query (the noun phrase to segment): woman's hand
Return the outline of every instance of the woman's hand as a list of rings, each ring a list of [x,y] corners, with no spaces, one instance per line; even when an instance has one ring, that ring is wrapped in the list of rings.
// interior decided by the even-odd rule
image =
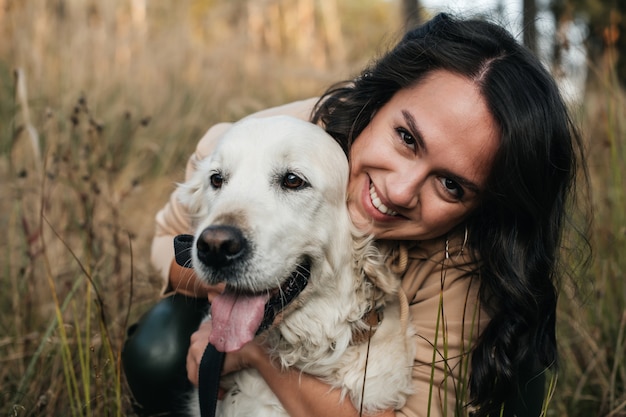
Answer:
[[[208,298],[211,302],[217,295],[222,294],[225,284],[209,285],[200,280],[193,269],[193,268],[184,267],[177,264],[175,260],[172,260],[169,273],[169,286],[177,293],[196,298]]]

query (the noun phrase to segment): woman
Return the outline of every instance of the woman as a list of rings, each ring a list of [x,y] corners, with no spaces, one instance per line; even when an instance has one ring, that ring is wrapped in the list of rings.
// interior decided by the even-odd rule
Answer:
[[[577,172],[583,160],[581,142],[553,79],[538,60],[499,26],[476,20],[457,20],[441,14],[423,26],[407,33],[396,46],[354,80],[336,85],[317,101],[298,102],[251,116],[288,113],[320,123],[343,147],[351,163],[347,205],[355,226],[373,233],[392,264],[399,270],[419,340],[413,376],[415,392],[402,410],[389,410],[381,415],[440,416],[472,412],[477,416],[508,414],[515,410],[518,386],[527,386],[524,374],[529,362],[541,364],[540,369],[556,368],[555,318],[558,282],[563,272],[559,254]],[[253,341],[239,351],[227,354],[224,374],[246,367],[256,367],[292,416],[358,416],[358,410],[319,380],[295,370],[282,371],[273,365],[264,347]],[[189,232],[184,210],[174,196],[157,217],[157,231],[152,257],[167,279],[169,290],[202,298],[218,290],[196,282],[192,274],[171,262],[171,239],[174,234]],[[211,330],[210,321],[193,334],[187,360],[188,378],[197,384],[197,367]],[[193,171],[193,161],[209,154],[212,144],[229,125],[221,124],[210,130],[200,143],[188,169]],[[528,392],[524,393],[524,415],[538,415]],[[531,379],[542,381],[539,370]]]

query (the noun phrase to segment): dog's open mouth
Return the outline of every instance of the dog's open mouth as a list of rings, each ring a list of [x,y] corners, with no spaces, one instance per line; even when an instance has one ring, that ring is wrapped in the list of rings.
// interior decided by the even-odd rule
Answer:
[[[279,313],[298,296],[309,282],[311,263],[309,259],[305,259],[296,265],[295,269],[281,286],[273,291],[265,291],[261,293],[247,293],[235,290],[227,285],[225,291],[213,300],[211,310],[213,328],[209,342],[219,351],[226,352],[237,350],[253,339],[255,335],[270,327]],[[194,236],[182,234],[175,237],[174,244],[177,263],[182,266],[189,267],[190,263],[191,246],[194,241]]]
[[[262,293],[243,293],[227,286],[224,292],[213,300],[211,307],[211,312],[213,329],[209,341],[219,351],[228,352],[240,349],[245,344],[253,339],[255,335],[270,327],[279,313],[300,294],[307,284],[310,276],[310,262],[306,261],[298,264],[287,280],[280,287],[271,292],[267,291]]]

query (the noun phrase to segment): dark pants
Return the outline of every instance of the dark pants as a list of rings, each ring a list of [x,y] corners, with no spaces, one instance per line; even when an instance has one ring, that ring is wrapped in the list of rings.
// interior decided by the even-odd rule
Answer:
[[[128,329],[128,333],[122,353],[122,362],[127,381],[135,400],[134,409],[139,416],[180,416],[185,403],[185,398],[193,388],[186,375],[186,358],[191,335],[197,328],[208,309],[208,300],[191,298],[180,295],[173,295],[161,300],[141,317],[139,321]]]

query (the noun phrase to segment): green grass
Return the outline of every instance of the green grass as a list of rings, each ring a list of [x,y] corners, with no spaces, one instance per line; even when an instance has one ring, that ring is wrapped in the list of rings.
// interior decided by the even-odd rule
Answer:
[[[206,1],[182,0],[173,9],[166,0],[152,0],[146,25],[131,22],[127,1],[111,1],[91,8],[77,0],[45,3],[28,0],[14,3],[0,17],[0,228],[4,234],[0,247],[0,413],[9,416],[118,416],[130,413],[130,399],[120,367],[120,352],[127,326],[157,299],[160,280],[148,261],[154,214],[166,201],[199,137],[214,122],[234,119],[255,110],[320,93],[331,82],[348,77],[395,35],[387,29],[399,27],[384,2],[367,1],[341,2],[352,18],[344,21],[345,56],[331,55],[322,35],[317,32],[309,53],[298,53],[298,39],[288,36],[289,25],[283,21],[282,43],[278,47],[265,40],[252,49],[236,7],[239,2],[217,2],[211,9]],[[626,308],[626,214],[626,139],[624,94],[607,75],[603,85],[587,97],[579,117],[589,141],[592,200],[596,214],[593,229],[594,261],[582,278],[593,288],[576,298],[563,295],[560,306],[559,335],[563,368],[546,415],[577,417],[626,415]],[[17,69],[26,89],[18,88]],[[370,32],[358,31],[369,21]]]

